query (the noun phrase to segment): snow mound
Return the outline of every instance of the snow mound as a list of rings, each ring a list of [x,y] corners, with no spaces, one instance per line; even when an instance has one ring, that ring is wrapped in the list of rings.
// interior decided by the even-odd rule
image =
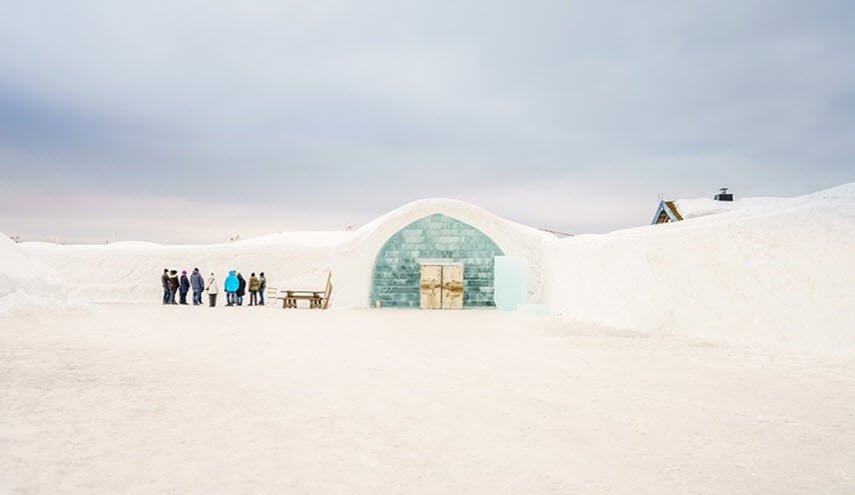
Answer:
[[[301,241],[299,237],[274,235],[259,241],[252,240],[223,244],[199,245],[165,245],[141,242],[121,242],[105,245],[81,245],[69,246],[38,243],[22,243],[27,252],[63,274],[68,283],[70,300],[76,303],[159,302],[161,298],[160,278],[163,268],[185,270],[190,274],[194,268],[199,268],[206,281],[213,271],[221,291],[224,275],[236,268],[248,278],[251,272],[268,274],[268,286],[283,288],[286,283],[290,286],[311,289],[323,284],[325,271],[329,269],[334,245]]]
[[[833,350],[851,353],[855,348],[855,184],[849,184],[801,197],[759,201],[748,207],[680,222],[625,230],[603,235],[584,235],[552,242],[546,248],[547,297],[552,312],[582,321],[645,331],[656,331],[737,343],[785,345],[807,350]]]
[[[66,306],[67,298],[63,282],[59,274],[44,264],[34,259],[26,253],[14,242],[5,235],[0,232],[0,315],[37,308]]]
[[[733,201],[719,201],[708,198],[680,199],[674,201],[678,211],[684,219],[688,219],[712,215],[750,208],[772,206],[787,202],[790,198],[782,198],[765,197],[761,198],[738,198]]]
[[[757,197],[737,198],[733,201],[719,201],[708,198],[680,199],[675,201],[678,210],[684,219],[690,219],[738,211],[746,211],[750,214],[766,211],[773,212],[780,209],[784,209],[804,203],[819,200],[844,199],[855,194],[855,182],[795,198],[769,197]]]
[[[259,246],[268,245],[297,244],[307,246],[326,247],[337,244],[351,239],[356,233],[348,231],[295,231],[293,232],[285,232],[261,236],[235,242],[233,245],[244,246]]]
[[[378,253],[389,237],[416,220],[438,213],[454,217],[483,231],[501,246],[506,254],[525,256],[530,262],[532,301],[540,303],[542,282],[540,270],[543,242],[556,236],[499,217],[481,208],[456,200],[436,198],[417,201],[387,213],[355,231],[328,231],[286,232],[227,243],[204,245],[169,245],[132,241],[93,245],[64,245],[30,242],[20,244],[26,252],[60,272],[67,280],[72,301],[84,303],[156,302],[161,300],[160,278],[163,268],[192,271],[197,266],[206,277],[213,271],[221,288],[224,275],[234,268],[247,276],[253,272],[265,272],[269,288],[307,290],[323,289],[327,271],[332,271],[334,288],[331,304],[336,308],[359,308],[368,306],[372,267]]]

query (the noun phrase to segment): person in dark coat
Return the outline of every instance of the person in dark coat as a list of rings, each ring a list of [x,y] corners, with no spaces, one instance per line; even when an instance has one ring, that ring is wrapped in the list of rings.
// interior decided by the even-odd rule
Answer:
[[[264,272],[259,273],[259,281],[260,285],[259,290],[259,305],[264,305],[264,295],[266,288],[266,280]]]
[[[182,272],[180,279],[179,291],[180,295],[180,304],[187,305],[186,297],[188,292],[190,288],[190,283],[186,270]]]
[[[244,296],[246,292],[246,285],[247,285],[246,281],[239,272],[237,275],[238,283],[239,283],[238,288],[236,292],[237,300],[237,305],[242,307],[242,301]]]
[[[198,268],[194,268],[194,269],[190,277],[190,284],[193,291],[193,305],[202,305],[202,293],[205,288],[205,281],[200,272]]]
[[[161,279],[163,293],[162,298],[162,304],[167,305],[165,304],[170,304],[169,274],[169,270],[166,268],[164,268],[163,273]]]
[[[170,299],[169,297],[170,304],[176,305],[177,303],[175,300],[176,294],[178,290],[179,286],[179,281],[178,276],[176,270],[170,270],[168,279],[168,283],[170,294]]]

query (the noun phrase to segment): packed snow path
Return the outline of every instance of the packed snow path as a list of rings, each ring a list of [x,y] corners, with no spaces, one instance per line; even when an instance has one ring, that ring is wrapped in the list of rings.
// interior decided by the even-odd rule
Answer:
[[[660,337],[580,325],[560,319],[485,311],[439,312],[379,310],[345,311],[284,311],[271,308],[208,308],[119,305],[0,318],[0,493],[509,493],[852,493],[855,483],[855,361],[723,346],[677,337]]]

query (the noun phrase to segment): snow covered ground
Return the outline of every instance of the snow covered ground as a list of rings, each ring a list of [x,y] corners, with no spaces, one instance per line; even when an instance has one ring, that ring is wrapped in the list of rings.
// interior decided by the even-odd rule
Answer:
[[[491,311],[433,312],[373,310],[289,311],[273,308],[222,308],[166,307],[155,305],[105,305],[93,310],[69,310],[0,316],[0,493],[479,493],[853,493],[855,489],[855,361],[815,356],[589,326],[554,317],[535,317]]]
[[[855,184],[849,184],[797,198],[762,199],[728,211],[674,223],[629,229],[608,234],[579,236],[550,243],[546,249],[546,294],[551,310],[573,320],[637,330],[694,336],[726,342],[855,355]]]
[[[14,312],[61,307],[65,307],[67,303],[67,294],[64,281],[58,273],[22,250],[18,245],[5,235],[0,232],[0,315]]]
[[[855,183],[799,198],[760,199],[725,208],[703,201],[679,203],[697,214],[682,222],[559,240],[458,201],[426,200],[398,209],[355,232],[284,233],[234,243],[204,246],[166,246],[134,241],[97,246],[17,245],[0,235],[0,493],[855,493]],[[483,310],[440,312],[346,309],[366,303],[371,263],[387,237],[414,220],[437,211],[467,221],[496,239],[506,252],[529,257],[535,274],[531,298],[545,298],[553,315],[538,316]],[[231,268],[271,273],[271,286],[319,287],[332,266],[335,286],[332,311],[160,306],[160,270],[195,267],[221,275]]]

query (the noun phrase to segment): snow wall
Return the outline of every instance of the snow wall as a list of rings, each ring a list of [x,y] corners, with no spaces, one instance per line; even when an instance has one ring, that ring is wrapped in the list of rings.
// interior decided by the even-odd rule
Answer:
[[[64,306],[66,302],[66,295],[63,282],[59,274],[44,264],[34,259],[4,234],[0,233],[0,315],[31,308],[46,308]]]
[[[264,272],[268,277],[268,285],[272,287],[298,286],[303,289],[313,289],[324,286],[325,274],[331,263],[334,242],[325,235],[292,233],[288,235],[266,237],[263,242],[250,241],[211,245],[163,245],[140,242],[122,242],[106,245],[60,245],[41,243],[22,243],[27,252],[59,271],[66,279],[70,300],[99,303],[134,302],[159,302],[161,296],[160,277],[164,268],[185,270],[190,274],[197,266],[207,279],[211,271],[215,274],[221,291],[225,275],[232,269],[237,269],[248,278],[251,272]]]
[[[739,344],[781,344],[807,350],[829,350],[851,353],[855,346],[855,183],[806,196],[771,202],[759,202],[757,206],[679,222],[619,231],[603,235],[587,235],[550,242],[546,248],[545,263],[547,301],[552,312],[575,320],[644,331],[679,334]]]
[[[28,269],[34,258],[57,270],[66,281],[70,298],[86,302],[159,302],[161,272],[164,267],[216,273],[219,283],[230,268],[245,273],[264,271],[272,288],[321,289],[327,269],[333,271],[333,308],[365,308],[369,301],[372,268],[377,255],[388,238],[414,221],[438,213],[463,221],[488,235],[507,255],[527,258],[529,265],[529,303],[547,303],[552,313],[576,320],[641,331],[677,334],[736,343],[783,344],[805,349],[855,351],[855,186],[851,184],[797,198],[750,201],[681,222],[564,239],[496,217],[485,210],[457,201],[440,199],[420,200],[384,215],[355,232],[291,232],[226,244],[197,246],[170,246],[137,242],[123,242],[107,245],[65,246],[42,243],[15,244],[3,237],[2,287],[15,287],[30,295],[44,286],[58,286],[56,274],[45,267]]]
[[[123,242],[101,245],[59,245],[47,243],[21,243],[28,253],[59,271],[67,279],[70,297],[85,302],[158,302],[161,296],[160,279],[163,268],[192,271],[197,266],[206,277],[213,271],[221,287],[227,270],[236,269],[248,277],[250,273],[265,272],[269,286],[284,289],[309,290],[323,289],[327,269],[332,271],[334,288],[331,303],[333,308],[363,308],[368,306],[372,269],[377,255],[388,238],[416,220],[438,213],[451,217],[475,227],[491,238],[507,254],[526,256],[530,261],[530,298],[537,303],[543,299],[542,257],[544,241],[554,239],[554,235],[499,218],[485,210],[459,201],[444,199],[430,199],[414,202],[380,217],[354,232],[291,232],[224,244],[206,245],[164,245],[142,242]]]

